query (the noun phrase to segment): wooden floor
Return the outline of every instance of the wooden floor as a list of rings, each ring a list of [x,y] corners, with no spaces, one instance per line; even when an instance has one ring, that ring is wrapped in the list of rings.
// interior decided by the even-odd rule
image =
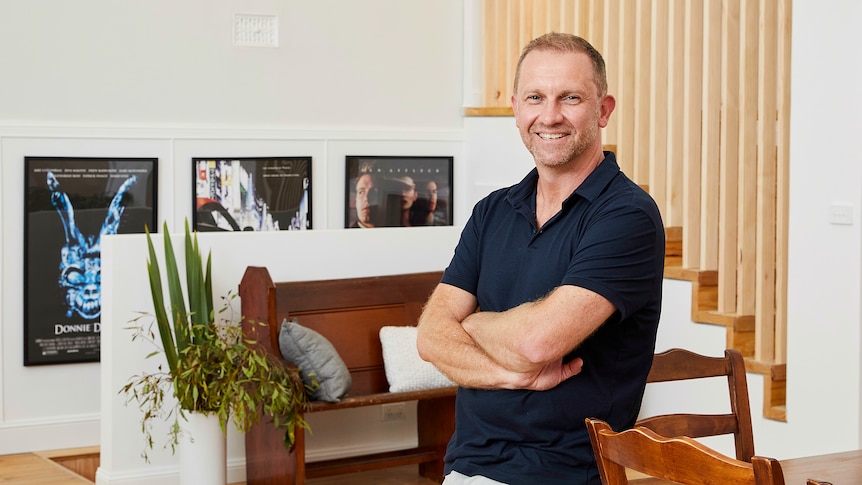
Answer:
[[[48,458],[31,453],[24,454],[4,455],[0,456],[0,484],[5,485],[85,485],[94,483],[77,474]]]
[[[47,456],[31,453],[9,455],[0,455],[0,485],[92,485],[93,482],[57,463]],[[420,477],[416,465],[410,465],[381,470],[308,480],[306,485],[435,485],[436,482]],[[240,483],[235,485],[245,485]]]
[[[94,485],[93,481],[73,472],[68,467],[80,469],[84,475],[94,477],[97,464],[82,464],[57,458],[57,453],[47,452],[43,453],[30,453],[10,455],[0,455],[0,485]],[[418,476],[418,465],[408,465],[380,470],[307,480],[307,485],[436,485],[436,482]],[[628,478],[641,478],[645,476],[631,471]],[[244,481],[230,485],[245,485]],[[91,450],[86,450],[87,454],[92,455]],[[56,461],[66,463],[65,467]]]

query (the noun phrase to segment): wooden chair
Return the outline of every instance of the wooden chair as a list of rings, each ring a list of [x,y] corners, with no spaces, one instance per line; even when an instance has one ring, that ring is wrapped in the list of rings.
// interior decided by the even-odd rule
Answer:
[[[741,485],[785,485],[783,473],[779,463],[776,459],[754,456],[750,463],[725,456],[691,438],[685,437],[665,438],[644,427],[638,427],[615,433],[606,422],[588,417],[586,423],[603,485],[625,485],[629,483],[626,473],[627,468],[653,477],[686,485],[730,484]]]
[[[735,439],[736,459],[749,462],[754,455],[754,442],[745,366],[743,357],[737,349],[726,349],[724,357],[714,357],[706,356],[682,349],[671,349],[655,355],[647,382],[652,383],[726,376],[728,386],[731,412],[727,414],[669,414],[642,418],[635,424],[650,429],[659,435],[668,437],[685,436],[693,438],[733,434]]]

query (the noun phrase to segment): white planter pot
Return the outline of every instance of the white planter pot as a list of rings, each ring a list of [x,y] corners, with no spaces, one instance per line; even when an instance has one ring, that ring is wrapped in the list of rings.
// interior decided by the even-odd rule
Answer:
[[[220,427],[218,417],[214,415],[207,415],[186,411],[187,422],[181,423],[185,433],[179,445],[180,473],[180,485],[226,485],[227,481],[226,462],[226,435]]]

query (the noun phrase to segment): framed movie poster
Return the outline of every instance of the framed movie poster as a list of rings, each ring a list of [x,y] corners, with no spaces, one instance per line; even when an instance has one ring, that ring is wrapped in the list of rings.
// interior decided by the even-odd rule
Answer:
[[[113,158],[25,157],[24,280],[24,366],[36,365],[100,361],[101,301],[101,257],[100,248],[102,236],[114,234],[144,233],[145,224],[155,233],[157,221],[157,158]],[[145,273],[145,260],[143,255],[134,270]]]
[[[267,157],[263,158],[193,158],[194,201],[193,224],[195,230],[203,232],[216,231],[249,231],[304,230],[312,229],[311,194],[311,157]]]
[[[346,156],[345,228],[401,227],[422,226],[452,226],[453,157],[449,156]]]

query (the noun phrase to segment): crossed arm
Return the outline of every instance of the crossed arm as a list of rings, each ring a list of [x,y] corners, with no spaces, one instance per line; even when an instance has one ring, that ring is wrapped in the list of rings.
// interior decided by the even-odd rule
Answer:
[[[580,358],[563,364],[563,357],[580,344],[614,313],[615,308],[608,300],[594,292],[580,287],[565,285],[557,288],[544,298],[523,304],[504,312],[475,312],[477,305],[475,296],[455,286],[440,284],[432,294],[419,320],[418,350],[423,359],[432,363],[455,382],[464,387],[492,389],[519,389],[546,390],[579,373],[583,364]]]

